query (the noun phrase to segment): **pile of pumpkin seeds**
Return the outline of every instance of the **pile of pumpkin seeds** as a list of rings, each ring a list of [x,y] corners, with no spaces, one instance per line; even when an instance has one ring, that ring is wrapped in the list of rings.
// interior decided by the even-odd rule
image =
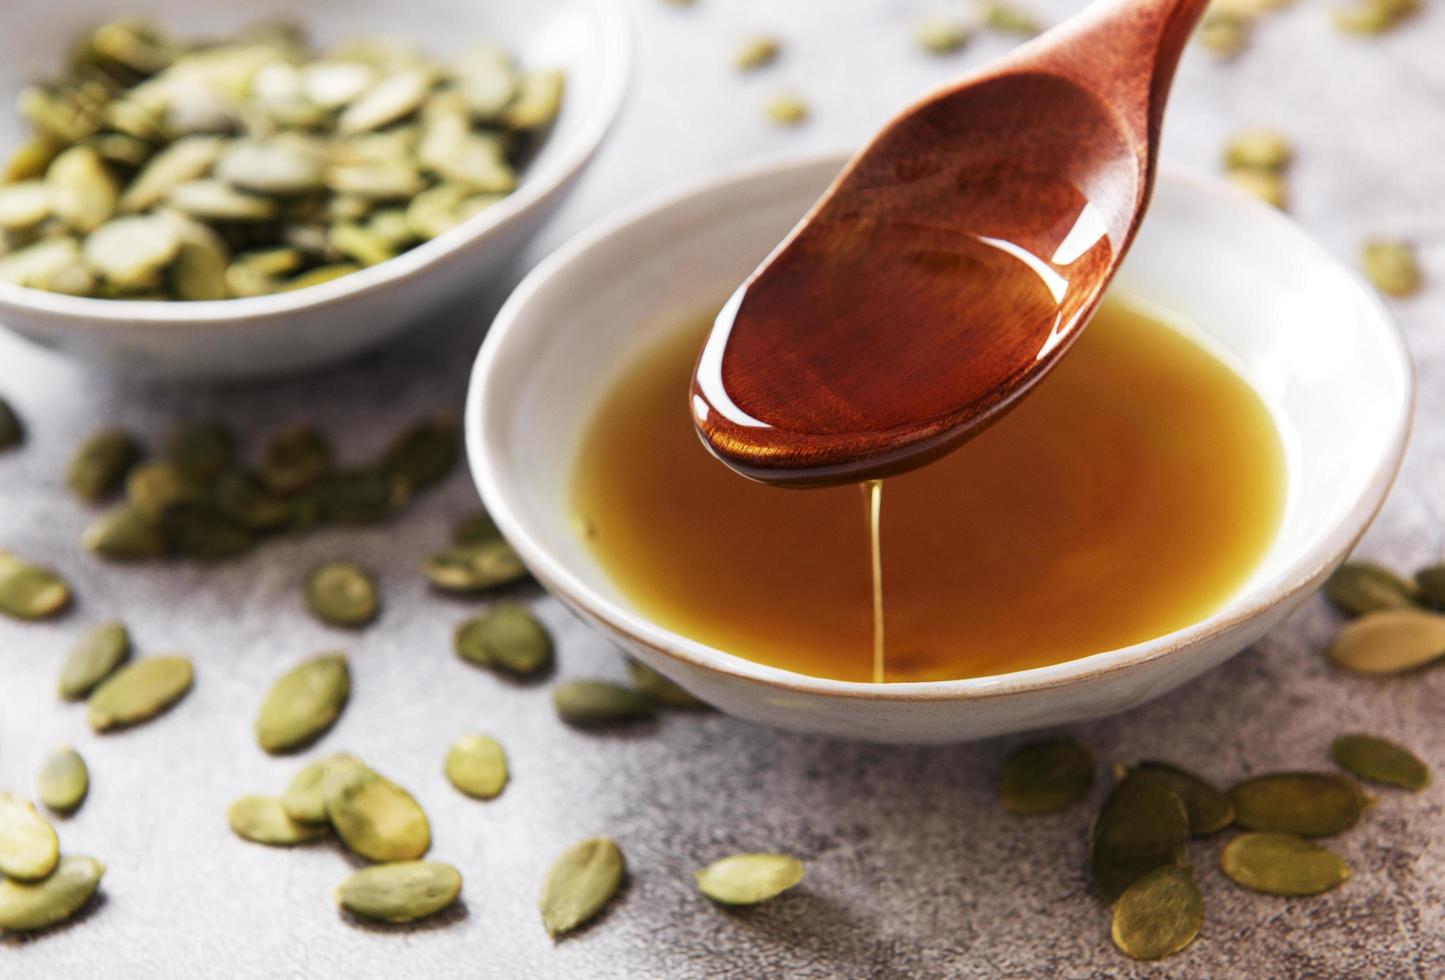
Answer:
[[[1242,830],[1221,849],[1218,860],[1223,873],[1237,885],[1255,892],[1283,896],[1314,896],[1344,884],[1351,872],[1343,858],[1313,841],[1352,829],[1373,802],[1355,779],[1337,772],[1294,771],[1252,776],[1223,793],[1201,777],[1167,762],[1145,761],[1114,769],[1116,781],[1088,830],[1089,873],[1093,892],[1112,909],[1112,938],[1120,950],[1132,958],[1152,961],[1180,951],[1196,939],[1206,907],[1186,851],[1190,840],[1209,837],[1235,825]],[[1089,749],[1070,738],[1024,745],[1004,760],[999,787],[1002,806],[1015,813],[1052,813],[1083,801],[1093,783],[1095,765]],[[1428,784],[1429,769],[1408,750],[1377,736],[1350,733],[1337,738],[1330,749],[1336,764],[1355,777],[1381,785],[1416,791]]]
[[[60,78],[26,86],[17,107],[34,132],[7,160],[0,190],[0,281],[57,292],[114,299],[212,300],[259,295],[315,285],[383,261],[454,228],[507,196],[517,187],[518,172],[559,110],[565,80],[557,70],[520,70],[501,47],[479,42],[443,63],[394,38],[355,39],[316,54],[298,26],[270,24],[222,41],[185,42],[150,22],[131,19],[104,24],[76,44]]]
[[[102,503],[123,488],[125,500],[105,511],[83,532],[84,547],[103,558],[124,563],[178,557],[216,561],[240,556],[267,536],[299,533],[325,524],[364,525],[385,522],[402,511],[415,494],[435,484],[453,469],[459,454],[458,424],[450,415],[425,419],[401,432],[377,461],[362,467],[337,467],[325,436],[311,428],[290,428],[273,437],[255,468],[242,464],[235,435],[222,424],[208,421],[187,422],[172,433],[162,457],[146,460],[138,442],[124,430],[109,428],[92,435],[76,452],[67,469],[66,484],[75,495],[87,503]],[[315,569],[307,586],[307,604],[318,617],[338,625],[360,626],[374,618],[377,609],[374,584],[363,569],[342,563]],[[0,564],[0,592],[3,596],[3,568]]]

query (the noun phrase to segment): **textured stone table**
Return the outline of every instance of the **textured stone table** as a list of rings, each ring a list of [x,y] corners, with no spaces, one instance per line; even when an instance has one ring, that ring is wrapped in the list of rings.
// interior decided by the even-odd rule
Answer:
[[[29,446],[0,459],[0,545],[56,564],[78,587],[77,609],[57,625],[0,624],[0,787],[29,792],[44,752],[62,740],[80,747],[95,774],[90,800],[59,828],[65,849],[107,862],[103,896],[81,921],[27,941],[0,939],[0,975],[7,978],[254,977],[536,978],[1109,976],[1440,976],[1445,970],[1444,778],[1419,796],[1387,792],[1359,829],[1335,842],[1355,869],[1345,888],[1319,899],[1287,901],[1240,892],[1217,872],[1217,842],[1194,845],[1208,918],[1193,948],[1153,969],[1128,963],[1109,944],[1106,912],[1084,893],[1085,808],[1029,821],[1004,815],[992,796],[996,765],[1017,739],[914,751],[778,734],[715,715],[674,715],[625,735],[583,735],[562,727],[549,708],[547,687],[511,685],[456,661],[448,637],[471,605],[431,596],[413,569],[476,498],[461,471],[393,527],[271,543],[237,564],[119,570],[98,565],[76,545],[88,514],[60,490],[65,457],[99,423],[123,423],[155,441],[176,418],[216,414],[259,438],[281,424],[309,419],[334,434],[347,455],[371,453],[408,417],[460,404],[471,356],[509,283],[498,283],[484,303],[360,362],[302,381],[218,392],[126,386],[0,337],[0,388],[30,423]],[[1442,558],[1445,382],[1445,134],[1438,111],[1445,94],[1445,8],[1435,3],[1411,27],[1381,41],[1348,39],[1331,32],[1322,4],[1272,16],[1245,57],[1228,67],[1191,52],[1181,72],[1164,150],[1167,162],[1209,171],[1225,133],[1244,122],[1275,122],[1298,139],[1294,215],[1335,252],[1350,257],[1361,235],[1383,230],[1415,237],[1434,284],[1396,309],[1421,366],[1419,421],[1404,476],[1362,551],[1408,566]],[[639,64],[632,102],[597,165],[526,263],[614,208],[663,186],[746,159],[852,145],[912,94],[1006,49],[1006,39],[982,37],[956,58],[930,59],[911,47],[908,19],[929,7],[900,0],[701,0],[693,9],[637,0]],[[465,910],[412,932],[361,927],[339,918],[328,893],[351,867],[331,846],[278,851],[236,841],[225,828],[225,805],[242,792],[278,792],[301,762],[268,758],[254,746],[249,725],[266,683],[302,656],[336,646],[351,651],[356,691],[338,727],[307,755],[350,748],[414,791],[433,817],[436,858],[456,863],[466,877]],[[1318,655],[1337,620],[1317,599],[1257,647],[1185,689],[1126,715],[1075,729],[1106,761],[1147,755],[1188,761],[1222,782],[1267,769],[1326,765],[1329,739],[1348,728],[1388,733],[1445,766],[1445,669],[1384,681],[1339,676]],[[123,616],[145,654],[180,649],[193,654],[199,675],[193,693],[162,721],[101,739],[51,693],[62,654],[88,623]],[[597,833],[615,836],[628,854],[632,884],[603,922],[554,947],[539,925],[534,898],[551,857],[568,843]],[[778,848],[808,860],[807,884],[785,900],[744,913],[721,912],[693,893],[690,871],[727,851]],[[352,637],[318,626],[301,611],[297,584],[307,565],[345,555],[381,568],[387,608],[377,626]],[[494,732],[510,750],[515,780],[498,801],[468,802],[444,783],[440,763],[449,741],[468,729]],[[553,601],[526,595],[558,636],[562,677],[621,673],[616,652]],[[736,39],[760,27],[789,39],[782,64],[742,79],[727,67]],[[760,119],[758,105],[772,89],[798,89],[816,111],[807,127],[779,132]]]

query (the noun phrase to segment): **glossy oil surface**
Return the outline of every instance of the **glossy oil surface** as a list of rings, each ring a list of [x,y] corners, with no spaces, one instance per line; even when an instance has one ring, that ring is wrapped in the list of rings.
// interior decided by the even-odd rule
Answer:
[[[1152,638],[1187,625],[1217,609],[1245,579],[1269,545],[1282,517],[1286,478],[1280,437],[1263,402],[1231,368],[1178,331],[1121,301],[1108,302],[1063,362],[1011,413],[962,447],[926,467],[883,481],[881,532],[887,681],[925,680],[985,675],[1054,663]],[[574,463],[572,498],[577,524],[606,573],[643,613],[675,631],[736,655],[807,674],[864,682],[873,678],[869,529],[856,485],[810,490],[781,489],[743,479],[713,458],[699,441],[685,407],[694,356],[711,318],[703,315],[631,366],[599,406]]]

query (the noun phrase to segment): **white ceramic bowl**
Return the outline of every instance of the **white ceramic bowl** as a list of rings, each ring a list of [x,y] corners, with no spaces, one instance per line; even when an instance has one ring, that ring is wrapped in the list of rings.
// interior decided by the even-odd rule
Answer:
[[[630,25],[622,0],[255,0],[242,4],[219,0],[9,0],[0,37],[0,91],[11,97],[25,82],[56,73],[76,36],[110,17],[147,16],[184,37],[221,36],[267,18],[295,19],[322,45],[357,36],[378,35],[414,40],[429,52],[443,57],[476,40],[494,40],[512,51],[525,66],[561,68],[567,73],[567,90],[561,114],[511,196],[457,228],[391,260],[331,282],[294,293],[212,302],[120,302],[66,296],[0,283],[0,323],[38,343],[127,374],[174,379],[225,380],[294,373],[350,356],[391,336],[495,272],[541,227],[592,157],[620,107],[630,71]],[[8,150],[23,137],[23,125],[14,111],[0,111],[0,148]]]
[[[1282,527],[1256,571],[1222,609],[1206,619],[1158,639],[1051,666],[974,679],[879,685],[822,679],[768,667],[688,639],[647,620],[611,583],[567,519],[568,483],[581,432],[602,395],[632,358],[704,301],[724,296],[783,236],[843,164],[841,156],[767,167],[709,182],[633,210],[578,237],[534,269],[498,314],[475,365],[465,420],[471,465],[486,505],[537,578],[573,609],[612,636],[625,650],[723,710],[748,720],[790,729],[889,742],[947,742],[1059,724],[1116,713],[1149,700],[1225,660],[1259,638],[1313,591],[1348,552],[1384,500],[1404,452],[1413,401],[1413,370],[1403,341],[1377,296],[1283,216],[1220,182],[1168,174],[1160,180],[1147,218],[1116,287],[1191,318],[1206,342],[1234,364],[1271,406],[1286,445],[1289,486]]]

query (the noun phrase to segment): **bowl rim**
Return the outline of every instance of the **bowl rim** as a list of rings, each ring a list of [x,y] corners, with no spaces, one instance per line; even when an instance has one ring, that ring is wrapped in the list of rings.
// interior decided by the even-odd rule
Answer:
[[[375,293],[426,268],[451,264],[468,248],[524,224],[562,188],[574,180],[595,155],[618,116],[631,80],[634,42],[632,19],[624,0],[560,0],[595,12],[601,27],[589,49],[601,52],[602,76],[595,90],[599,93],[589,112],[576,124],[576,152],[559,161],[553,173],[544,181],[523,182],[501,201],[436,237],[385,261],[331,281],[295,291],[219,300],[188,301],[124,300],[71,296],[0,281],[0,305],[50,315],[82,329],[106,329],[123,322],[127,327],[167,329],[214,324],[240,327],[267,322],[301,312],[334,306]]]
[[[992,675],[947,680],[876,683],[823,678],[758,663],[673,632],[594,590],[542,545],[512,507],[493,466],[507,412],[488,413],[489,378],[508,337],[518,329],[533,298],[583,256],[606,246],[613,236],[692,201],[829,164],[841,168],[850,154],[828,152],[772,158],[719,172],[657,194],[593,224],[550,254],[520,283],[496,315],[481,346],[470,377],[463,424],[470,469],[484,503],[500,530],[536,577],[554,594],[617,636],[721,678],[808,695],[877,702],[950,702],[1023,695],[1095,680],[1185,651],[1298,598],[1352,549],[1381,508],[1400,469],[1413,422],[1416,393],[1415,369],[1402,333],[1383,301],[1364,281],[1282,213],[1223,180],[1165,168],[1157,179],[1229,200],[1232,205],[1254,210],[1256,219],[1289,229],[1310,261],[1335,267],[1354,284],[1366,316],[1384,326],[1380,339],[1399,367],[1405,386],[1384,450],[1357,498],[1343,516],[1271,577],[1234,603],[1204,619],[1159,637],[1055,664]]]

